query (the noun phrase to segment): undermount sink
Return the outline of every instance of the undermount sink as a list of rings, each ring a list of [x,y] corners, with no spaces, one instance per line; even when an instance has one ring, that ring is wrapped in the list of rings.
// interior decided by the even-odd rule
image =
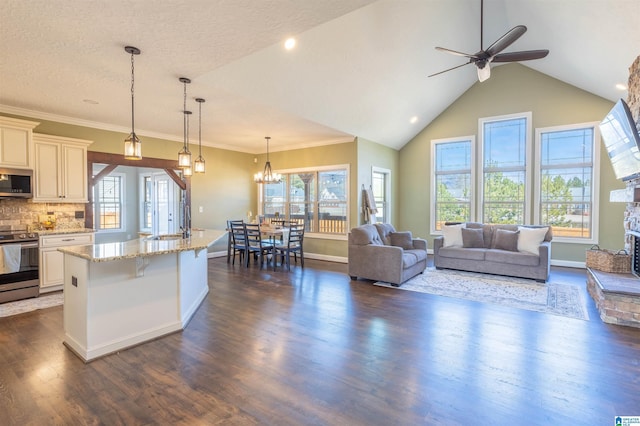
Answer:
[[[180,234],[165,234],[161,235],[157,235],[146,238],[149,240],[179,240],[183,238],[184,237]]]

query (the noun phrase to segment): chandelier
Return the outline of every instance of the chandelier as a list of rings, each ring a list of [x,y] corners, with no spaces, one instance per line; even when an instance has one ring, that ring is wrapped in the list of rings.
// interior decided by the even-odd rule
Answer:
[[[186,85],[192,81],[186,77],[182,77],[178,80],[183,83],[184,87],[183,110],[184,116],[183,120],[184,130],[184,137],[183,146],[182,150],[178,152],[178,167],[183,169],[185,175],[189,175],[192,173],[186,171],[186,169],[191,169],[191,153],[188,146],[188,125],[189,127],[188,117],[191,113],[191,111],[187,111],[186,104],[187,91],[186,90]]]
[[[125,46],[125,51],[131,55],[131,125],[132,129],[130,135],[124,140],[124,158],[130,160],[142,160],[141,147],[141,142],[135,133],[134,126],[134,55],[138,55],[142,52],[138,48],[131,46]]]
[[[257,183],[271,184],[276,183],[281,183],[281,175],[278,173],[273,173],[271,167],[269,159],[269,145],[270,137],[265,137],[267,144],[267,158],[264,169],[263,173],[256,173],[254,176],[254,181]]]
[[[205,161],[202,156],[201,145],[201,138],[202,140],[201,133],[202,135],[201,126],[202,108],[202,104],[206,100],[202,98],[196,98],[195,101],[199,103],[199,138],[198,136],[199,144],[199,154],[194,163],[194,171],[197,173],[205,173]]]

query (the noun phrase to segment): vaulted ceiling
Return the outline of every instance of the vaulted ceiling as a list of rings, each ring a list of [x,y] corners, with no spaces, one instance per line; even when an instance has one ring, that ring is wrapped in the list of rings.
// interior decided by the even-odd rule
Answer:
[[[264,136],[271,136],[271,151],[344,142],[359,136],[398,150],[478,80],[473,64],[429,79],[427,75],[464,63],[466,59],[434,50],[435,45],[473,54],[480,49],[480,0],[171,0],[161,1],[108,0],[90,1],[4,0],[0,12],[0,112],[127,132],[131,129],[131,58],[124,50],[125,45],[137,46],[143,53],[135,58],[136,134],[183,141],[183,87],[178,78],[189,77],[187,108],[194,111],[191,121],[191,140],[197,137],[197,105],[192,99],[202,96],[202,144],[252,153],[265,152]],[[527,25],[528,31],[505,51],[549,48],[548,58],[522,64],[612,101],[628,95],[614,86],[627,83],[628,68],[640,52],[640,14],[637,0],[486,0],[484,6],[484,48],[516,25]],[[287,37],[296,37],[296,48],[287,50],[282,46]]]

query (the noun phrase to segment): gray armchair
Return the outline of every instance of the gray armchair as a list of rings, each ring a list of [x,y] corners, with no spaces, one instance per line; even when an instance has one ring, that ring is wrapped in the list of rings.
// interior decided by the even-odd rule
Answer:
[[[367,224],[352,229],[348,237],[348,268],[351,279],[361,278],[387,282],[397,287],[409,279],[423,272],[427,265],[427,244],[426,240],[412,237],[410,232],[396,232],[391,224]]]

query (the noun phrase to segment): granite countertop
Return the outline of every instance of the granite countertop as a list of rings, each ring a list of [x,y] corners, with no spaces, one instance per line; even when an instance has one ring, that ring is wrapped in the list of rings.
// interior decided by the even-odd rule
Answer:
[[[122,242],[95,244],[71,246],[58,248],[59,252],[79,257],[94,262],[103,262],[124,259],[142,257],[181,252],[181,251],[198,250],[206,249],[211,245],[226,235],[228,231],[222,230],[192,230],[192,236],[187,239],[180,238],[174,239],[159,240],[152,237],[144,237],[137,239]]]
[[[34,230],[39,236],[56,235],[66,234],[81,233],[96,233],[95,229],[83,228],[67,228],[69,229],[61,228],[56,229],[48,230]]]

